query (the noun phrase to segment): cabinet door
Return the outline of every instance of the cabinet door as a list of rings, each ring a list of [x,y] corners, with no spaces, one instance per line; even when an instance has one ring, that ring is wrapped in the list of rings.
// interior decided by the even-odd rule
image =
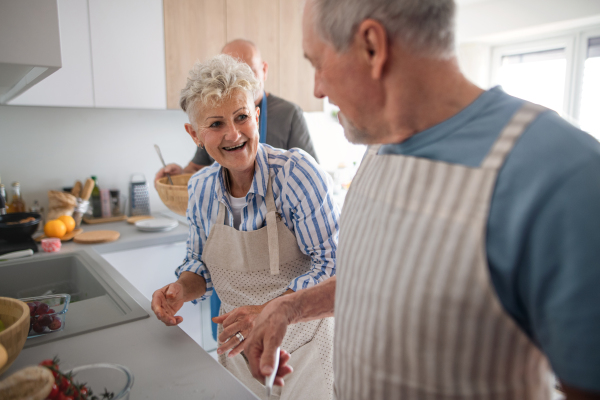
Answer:
[[[60,69],[8,103],[15,105],[86,107],[94,107],[92,76],[92,70],[90,54],[90,41],[88,15],[88,0],[58,0],[59,26],[61,47],[62,65]]]
[[[168,109],[178,109],[181,90],[185,87],[187,76],[195,61],[203,61],[210,57],[219,54],[226,41],[226,0],[164,0],[164,16],[166,59],[167,105]]]
[[[124,108],[144,108],[165,109],[166,104],[165,62],[162,0],[89,0],[89,8],[95,107]]]
[[[267,78],[265,85],[265,90],[279,96],[280,92],[280,47],[279,28],[280,24],[279,13],[279,0],[255,0],[251,1],[243,0],[227,0],[227,42],[231,41],[235,39],[245,39],[254,42],[260,50],[263,60],[267,62],[269,66]]]
[[[302,46],[302,6],[305,0],[281,0],[280,5],[281,9],[280,36],[281,61],[280,65],[281,75],[280,96],[294,102],[301,106],[303,110],[307,112],[314,111],[323,111],[323,99],[317,99],[314,95],[314,69],[308,60],[304,59],[304,54]]]

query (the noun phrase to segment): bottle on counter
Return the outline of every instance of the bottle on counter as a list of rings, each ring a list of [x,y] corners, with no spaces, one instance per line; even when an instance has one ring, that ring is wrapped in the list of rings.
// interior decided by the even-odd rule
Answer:
[[[100,189],[97,183],[97,177],[95,176],[91,176],[91,177],[94,181],[94,188],[93,188],[91,196],[92,214],[94,218],[101,218],[102,216],[102,210],[100,194]]]
[[[13,182],[12,187],[12,198],[8,212],[13,213],[26,212],[26,206],[24,200],[22,199],[19,182]]]
[[[8,207],[8,200],[6,194],[6,192],[4,184],[0,184],[0,196],[4,199],[4,203],[6,206],[7,209]]]

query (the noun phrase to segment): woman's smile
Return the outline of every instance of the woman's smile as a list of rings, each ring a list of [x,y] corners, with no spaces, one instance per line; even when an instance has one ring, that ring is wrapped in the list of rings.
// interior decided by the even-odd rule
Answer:
[[[247,142],[245,141],[239,144],[227,147],[223,147],[223,149],[229,152],[237,152],[244,149],[246,145]]]

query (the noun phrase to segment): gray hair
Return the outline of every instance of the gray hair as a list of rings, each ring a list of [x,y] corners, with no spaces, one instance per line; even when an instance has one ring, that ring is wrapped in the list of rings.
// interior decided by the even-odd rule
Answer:
[[[315,0],[315,25],[320,36],[330,42],[338,52],[347,50],[360,23],[366,19],[374,19],[381,23],[391,37],[400,40],[409,46],[415,51],[421,54],[438,58],[450,58],[454,53],[454,22],[455,4],[454,0]]]
[[[181,91],[180,102],[180,106],[188,115],[192,122],[192,114],[195,104],[198,102],[205,105],[216,105],[228,98],[235,91],[240,90],[244,90],[251,94],[255,100],[257,91],[261,86],[250,67],[246,64],[235,59],[228,55],[220,54],[202,63],[196,62],[189,74],[185,88]]]

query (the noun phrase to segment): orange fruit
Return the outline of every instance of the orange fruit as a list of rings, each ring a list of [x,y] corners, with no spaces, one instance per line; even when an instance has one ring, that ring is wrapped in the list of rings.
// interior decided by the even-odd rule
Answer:
[[[44,227],[44,233],[49,237],[53,237],[60,238],[64,236],[67,232],[67,228],[64,222],[58,219],[56,219],[47,222]]]
[[[75,228],[75,226],[76,224],[74,219],[70,216],[66,215],[63,215],[57,218],[57,219],[63,222],[65,225],[68,233],[72,232]]]

